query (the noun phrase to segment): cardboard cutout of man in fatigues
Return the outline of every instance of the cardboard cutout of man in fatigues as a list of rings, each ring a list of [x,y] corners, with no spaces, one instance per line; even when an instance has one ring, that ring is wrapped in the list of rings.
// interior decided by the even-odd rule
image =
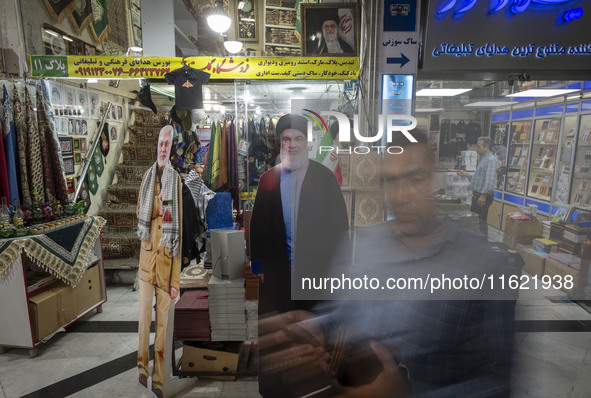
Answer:
[[[138,235],[141,240],[141,247],[139,263],[139,287],[140,301],[138,361],[139,381],[141,386],[148,388],[149,334],[153,298],[156,297],[156,328],[154,344],[154,363],[151,387],[153,393],[158,397],[163,397],[163,376],[167,324],[172,300],[178,296],[181,262],[180,253],[182,209],[181,200],[181,183],[179,174],[172,169],[169,159],[173,136],[173,126],[167,125],[162,128],[159,135],[157,161],[144,175],[139,193],[137,214],[138,218]]]

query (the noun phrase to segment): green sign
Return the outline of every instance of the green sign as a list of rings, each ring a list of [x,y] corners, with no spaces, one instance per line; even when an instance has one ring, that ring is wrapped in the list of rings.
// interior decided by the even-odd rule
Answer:
[[[31,76],[57,77],[68,77],[68,58],[65,56],[54,56],[50,57],[38,56],[31,56]]]

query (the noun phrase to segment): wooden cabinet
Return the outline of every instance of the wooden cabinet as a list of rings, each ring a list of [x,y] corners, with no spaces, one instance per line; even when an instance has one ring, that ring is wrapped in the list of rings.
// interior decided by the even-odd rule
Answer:
[[[73,287],[48,274],[38,273],[41,269],[24,251],[7,267],[0,281],[0,343],[0,351],[4,352],[8,346],[28,349],[31,357],[36,356],[38,346],[50,338],[64,327],[68,326],[95,309],[102,313],[102,304],[107,300],[100,235],[95,241],[87,257],[86,268],[77,285]]]

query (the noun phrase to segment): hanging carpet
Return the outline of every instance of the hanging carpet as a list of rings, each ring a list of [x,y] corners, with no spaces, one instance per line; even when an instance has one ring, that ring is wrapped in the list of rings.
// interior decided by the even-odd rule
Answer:
[[[19,175],[20,179],[23,204],[32,204],[32,198],[29,187],[27,164],[28,136],[27,134],[25,118],[17,89],[15,84],[13,91],[14,122],[17,142],[19,159],[19,165],[20,171]]]
[[[8,202],[14,204],[15,200],[20,200],[19,191],[19,184],[18,177],[19,173],[18,162],[16,158],[17,146],[15,129],[13,121],[13,107],[5,85],[3,91],[4,117],[4,126],[3,130],[4,136],[4,146],[7,170],[10,197],[8,198]]]

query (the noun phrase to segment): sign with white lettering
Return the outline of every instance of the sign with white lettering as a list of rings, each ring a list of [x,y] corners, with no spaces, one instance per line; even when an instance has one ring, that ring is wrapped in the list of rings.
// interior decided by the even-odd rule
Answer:
[[[418,62],[418,44],[419,40],[417,31],[418,7],[417,0],[384,0],[383,15],[383,28],[379,39],[377,43],[379,48],[380,58],[380,72],[384,74],[412,74],[416,75]]]
[[[583,6],[590,6],[585,0],[515,1],[480,2],[476,1],[462,2],[454,0],[438,0],[430,2],[429,6],[423,52],[423,65],[422,70],[428,73],[464,76],[467,71],[499,71],[505,74],[513,72],[560,71],[569,71],[569,78],[580,76],[570,72],[581,71],[580,79],[589,73],[591,62],[591,43],[589,33],[589,27],[591,23],[591,11],[583,14]]]

